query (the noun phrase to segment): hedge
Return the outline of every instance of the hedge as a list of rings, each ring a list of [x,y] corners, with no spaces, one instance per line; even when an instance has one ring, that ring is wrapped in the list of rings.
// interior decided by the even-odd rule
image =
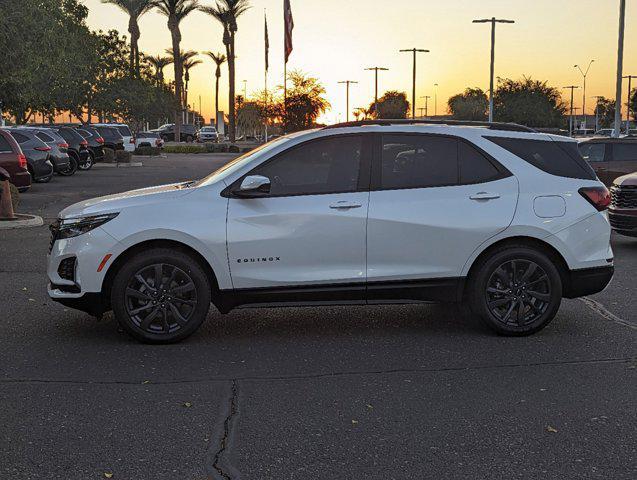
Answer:
[[[146,156],[156,156],[160,155],[161,151],[161,149],[157,147],[144,146],[140,146],[142,147],[137,148],[134,153],[135,155]]]

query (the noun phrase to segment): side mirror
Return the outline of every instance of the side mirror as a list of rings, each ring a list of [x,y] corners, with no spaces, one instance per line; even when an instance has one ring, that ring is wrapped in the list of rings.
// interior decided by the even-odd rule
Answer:
[[[238,196],[242,196],[247,197],[264,195],[270,192],[271,183],[269,178],[259,175],[251,175],[244,178],[238,190],[235,190],[233,193]]]

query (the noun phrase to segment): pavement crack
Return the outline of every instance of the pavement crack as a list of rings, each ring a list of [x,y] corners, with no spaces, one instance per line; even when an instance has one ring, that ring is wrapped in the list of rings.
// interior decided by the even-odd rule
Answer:
[[[206,467],[208,473],[209,479],[215,480],[221,478],[225,480],[240,479],[240,474],[231,464],[228,458],[229,450],[229,444],[232,436],[234,424],[238,411],[238,383],[236,379],[233,379],[231,385],[231,394],[227,405],[226,416],[223,423],[223,432],[219,444],[219,448],[211,456],[212,464],[207,464]]]
[[[637,325],[631,323],[619,317],[611,312],[602,304],[588,297],[582,297],[578,300],[580,300],[592,310],[604,318],[620,325],[622,325],[632,329],[637,330]]]

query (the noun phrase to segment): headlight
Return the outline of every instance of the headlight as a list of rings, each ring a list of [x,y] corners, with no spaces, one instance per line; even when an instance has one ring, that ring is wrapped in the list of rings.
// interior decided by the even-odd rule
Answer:
[[[59,228],[59,232],[57,236],[58,239],[63,239],[78,236],[88,232],[96,228],[117,217],[118,213],[111,213],[111,214],[65,219],[62,220]]]

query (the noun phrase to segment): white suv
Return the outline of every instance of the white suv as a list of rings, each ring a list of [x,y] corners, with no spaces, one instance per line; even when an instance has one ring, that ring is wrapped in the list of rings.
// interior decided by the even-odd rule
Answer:
[[[176,342],[193,333],[205,319],[212,302],[221,313],[244,306],[410,303],[435,301],[464,302],[494,330],[505,335],[527,335],[544,328],[557,313],[561,300],[595,293],[605,288],[614,273],[608,216],[609,193],[577,151],[577,143],[566,138],[535,133],[524,127],[504,124],[443,124],[389,121],[344,124],[281,137],[229,163],[202,180],[142,189],[90,200],[67,207],[53,226],[48,272],[50,296],[61,303],[97,315],[112,309],[121,326],[138,340],[154,343]]]

